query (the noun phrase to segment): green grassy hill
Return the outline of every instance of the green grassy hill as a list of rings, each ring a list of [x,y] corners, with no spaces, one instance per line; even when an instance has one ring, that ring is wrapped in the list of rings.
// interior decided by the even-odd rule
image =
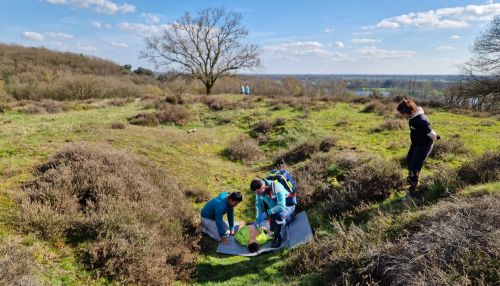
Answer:
[[[74,142],[89,142],[103,144],[141,156],[155,162],[188,189],[215,196],[219,191],[242,191],[245,197],[244,203],[237,208],[236,215],[239,220],[253,220],[253,199],[248,187],[250,180],[256,176],[262,176],[270,169],[274,159],[279,153],[305,142],[316,142],[326,137],[334,137],[336,144],[330,151],[313,154],[311,158],[288,167],[295,171],[322,156],[334,158],[343,152],[354,152],[361,155],[378,155],[387,161],[395,160],[399,162],[406,153],[409,139],[407,127],[374,131],[389,118],[392,111],[383,115],[361,112],[364,108],[362,104],[320,101],[289,102],[276,109],[278,102],[263,98],[244,99],[237,95],[215,96],[227,104],[220,110],[214,110],[198,99],[187,100],[184,105],[191,118],[183,125],[162,124],[157,126],[140,126],[128,124],[127,118],[143,112],[153,112],[153,109],[144,109],[142,101],[138,100],[123,105],[77,110],[54,114],[31,115],[14,111],[0,112],[0,236],[2,241],[17,244],[21,253],[31,253],[36,258],[31,273],[37,280],[50,285],[107,285],[115,283],[108,277],[96,277],[94,270],[85,270],[77,246],[64,241],[48,241],[19,230],[15,220],[20,208],[15,199],[23,184],[35,178],[34,169],[63,147]],[[307,246],[296,250],[286,250],[254,258],[232,257],[215,254],[215,243],[203,237],[193,282],[197,285],[280,285],[286,280],[293,284],[321,285],[329,274],[321,267],[309,274],[291,271],[288,263],[303,251],[309,251]],[[326,239],[335,239],[339,234],[339,223],[348,225],[349,230],[358,227],[371,234],[376,232],[393,233],[393,238],[406,228],[407,224],[424,213],[431,213],[435,204],[448,200],[448,195],[441,193],[416,206],[403,206],[400,200],[402,193],[395,191],[387,199],[360,205],[342,216],[330,218],[313,202],[307,209],[318,240],[318,245]],[[438,109],[427,109],[434,128],[447,141],[461,142],[459,149],[467,150],[458,152],[456,147],[444,146],[442,154],[428,160],[423,173],[423,181],[432,178],[446,168],[456,169],[488,150],[499,150],[500,127],[497,118],[478,118],[454,114]],[[263,156],[252,164],[228,160],[226,149],[239,136],[249,137],[259,121],[266,120],[272,122],[280,117],[282,127],[269,131],[260,147]],[[464,197],[471,193],[498,192],[500,186],[498,181],[471,187],[461,187],[458,197]],[[381,220],[385,222],[377,230],[371,226]],[[198,211],[203,204],[194,201],[193,206]],[[125,128],[112,128],[113,124],[122,123]],[[339,184],[329,176],[330,184]],[[376,236],[379,241],[390,238]],[[498,256],[493,258],[498,264]]]

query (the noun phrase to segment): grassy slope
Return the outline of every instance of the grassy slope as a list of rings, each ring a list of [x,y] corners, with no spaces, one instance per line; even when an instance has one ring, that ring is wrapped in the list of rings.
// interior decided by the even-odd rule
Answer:
[[[323,110],[310,112],[307,118],[300,118],[303,112],[289,110],[271,111],[262,104],[251,110],[213,112],[200,105],[190,107],[195,119],[183,128],[172,126],[150,127],[129,126],[125,129],[110,129],[112,122],[126,122],[126,118],[142,110],[138,102],[122,107],[114,107],[99,109],[75,111],[50,115],[27,115],[16,113],[0,114],[0,124],[2,131],[0,135],[0,237],[15,236],[38,249],[38,263],[44,266],[41,275],[54,285],[107,284],[104,280],[96,281],[75,262],[74,253],[65,245],[47,245],[32,237],[23,237],[15,233],[12,226],[8,222],[16,206],[11,198],[21,183],[29,180],[34,166],[43,161],[51,154],[68,142],[84,141],[106,143],[118,148],[123,148],[148,157],[160,164],[186,184],[214,194],[224,190],[239,190],[249,195],[247,185],[252,177],[263,173],[262,169],[271,160],[255,165],[245,165],[225,160],[220,154],[230,141],[242,134],[248,134],[250,126],[259,119],[283,117],[287,119],[286,124],[289,134],[281,135],[299,141],[333,135],[339,138],[339,148],[350,148],[367,149],[387,157],[401,157],[407,152],[408,130],[402,130],[374,133],[369,131],[383,122],[383,117],[373,114],[360,113],[361,106],[340,103]],[[266,255],[251,259],[239,257],[229,257],[215,254],[213,242],[207,241],[209,252],[200,257],[197,281],[199,285],[279,284],[284,278],[281,269],[283,252]],[[445,138],[458,133],[468,148],[477,153],[499,148],[500,130],[496,121],[494,125],[482,124],[486,120],[436,111],[429,115],[435,129]],[[250,200],[246,200],[242,206],[237,208],[236,216],[241,219],[250,220],[254,209]],[[443,160],[454,166],[465,158],[450,156]],[[233,118],[233,123],[225,125],[216,125],[217,118]],[[431,159],[423,175],[429,174],[438,162]],[[337,121],[346,120],[351,124],[344,126],[336,126]],[[197,128],[195,133],[186,133],[190,128]],[[494,189],[499,186],[494,184],[484,188]],[[231,96],[236,101],[239,96]]]

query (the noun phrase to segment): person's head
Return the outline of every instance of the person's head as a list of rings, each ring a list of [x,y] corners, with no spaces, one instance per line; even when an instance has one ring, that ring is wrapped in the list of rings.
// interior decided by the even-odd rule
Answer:
[[[411,115],[417,111],[417,106],[415,102],[409,99],[404,99],[398,104],[397,109],[397,111],[403,116],[407,118],[411,117]]]
[[[262,179],[256,178],[251,181],[250,187],[252,191],[260,195],[261,194],[265,192],[266,188],[267,188],[265,183]]]
[[[257,242],[253,242],[248,244],[248,248],[249,252],[254,253],[258,251],[259,251],[260,247],[258,243]]]
[[[239,192],[233,192],[229,195],[228,200],[228,202],[231,207],[235,207],[237,204],[241,202],[243,198],[241,193]]]

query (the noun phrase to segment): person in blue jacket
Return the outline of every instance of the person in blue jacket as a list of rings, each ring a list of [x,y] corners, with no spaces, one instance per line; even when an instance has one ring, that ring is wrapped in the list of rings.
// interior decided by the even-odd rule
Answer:
[[[287,204],[286,199],[290,194],[284,186],[279,181],[272,181],[265,179],[253,179],[250,185],[251,190],[256,193],[256,198],[255,202],[256,210],[256,220],[254,224],[258,227],[269,218],[271,222],[270,224],[271,230],[274,234],[271,247],[275,248],[280,247],[283,241],[283,236],[286,224],[289,224],[293,218],[295,210],[295,204]]]
[[[227,235],[234,235],[234,207],[243,200],[241,192],[222,192],[216,197],[210,200],[201,210],[201,216],[202,232],[208,235],[217,241],[221,241],[224,245],[228,243]],[[226,213],[229,226],[224,222],[223,217]]]
[[[397,108],[398,112],[404,117],[408,119],[410,130],[410,134],[411,144],[406,159],[408,167],[408,175],[407,180],[409,186],[406,198],[414,198],[419,178],[419,174],[425,161],[432,151],[434,142],[440,139],[440,137],[436,132],[431,129],[431,125],[429,119],[424,114],[424,110],[413,101],[408,99],[403,99],[399,104]]]

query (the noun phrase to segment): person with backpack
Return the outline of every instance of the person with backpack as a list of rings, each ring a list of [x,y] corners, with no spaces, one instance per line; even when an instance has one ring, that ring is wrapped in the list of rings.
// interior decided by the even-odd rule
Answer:
[[[425,161],[432,151],[434,142],[440,139],[440,137],[436,132],[431,129],[431,125],[429,119],[424,114],[424,110],[413,101],[411,100],[403,99],[397,107],[397,111],[404,117],[408,119],[410,130],[410,134],[411,144],[406,159],[408,170],[407,182],[410,184],[406,195],[406,199],[414,197],[416,194],[416,189],[419,178],[419,174]]]
[[[274,234],[271,247],[276,248],[280,247],[282,243],[286,225],[290,223],[293,218],[297,202],[295,194],[297,190],[294,181],[286,170],[275,170],[265,179],[261,179],[257,178],[251,181],[250,188],[256,195],[255,205],[256,207],[256,217],[255,226],[258,228],[266,219],[270,219],[270,224],[271,230]]]
[[[217,241],[221,241],[224,245],[228,243],[227,235],[234,235],[234,209],[243,199],[241,192],[222,192],[217,197],[210,200],[201,210],[201,216],[202,232],[208,235]],[[229,226],[223,221],[224,214],[227,214],[227,219]]]

